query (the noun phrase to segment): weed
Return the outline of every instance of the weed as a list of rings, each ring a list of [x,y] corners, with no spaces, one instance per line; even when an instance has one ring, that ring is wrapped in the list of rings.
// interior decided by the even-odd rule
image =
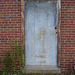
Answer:
[[[22,73],[22,69],[24,65],[23,58],[23,48],[21,44],[19,49],[19,47],[17,43],[17,40],[15,40],[15,48],[16,56],[17,56],[16,60],[14,60],[15,58],[15,53],[13,52],[12,43],[10,43],[10,52],[8,51],[6,51],[6,55],[4,59],[3,57],[1,61],[2,62],[4,73],[3,71],[3,75],[5,72],[15,72],[16,70],[17,65],[20,70]],[[18,72],[18,71],[17,70],[17,72]],[[20,75],[20,74],[19,73],[19,75]]]

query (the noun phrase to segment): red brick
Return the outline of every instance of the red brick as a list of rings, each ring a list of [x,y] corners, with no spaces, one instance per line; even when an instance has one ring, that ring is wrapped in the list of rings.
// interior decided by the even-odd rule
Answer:
[[[22,37],[21,39],[22,34],[21,31],[22,33],[21,24],[21,0],[0,0],[0,58],[5,57],[5,51],[8,50],[9,50],[9,44],[11,41],[14,46],[14,40],[18,39],[16,40],[18,40],[18,44],[22,44]],[[60,61],[60,65],[61,71],[69,71],[70,69],[71,68],[67,66],[72,66],[70,65],[75,63],[75,57],[74,59],[75,55],[75,0],[61,0],[61,22],[60,26],[61,24],[60,29],[61,29],[60,32],[60,39],[61,37],[60,45],[61,43],[60,52],[60,57],[58,58],[62,59]],[[1,63],[0,65],[1,67]],[[58,54],[59,56],[59,53]]]

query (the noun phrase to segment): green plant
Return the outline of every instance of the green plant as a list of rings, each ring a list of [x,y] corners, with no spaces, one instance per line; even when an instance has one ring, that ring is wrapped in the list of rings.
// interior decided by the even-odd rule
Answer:
[[[9,55],[9,53],[10,52],[6,51],[6,55],[5,60],[3,57],[2,59],[2,63],[4,71],[4,72],[8,72],[12,70],[12,69],[11,65],[12,61]]]
[[[6,75],[5,71],[4,73],[3,71],[2,75]]]
[[[60,75],[58,73],[55,75]]]
[[[19,66],[18,66],[20,69],[21,71],[24,64],[23,61],[23,48],[21,44],[20,46],[20,50],[19,50],[17,42],[17,40],[15,40],[15,47],[16,51],[17,59]]]
[[[16,69],[17,66],[20,69],[21,72],[24,65],[24,62],[23,62],[23,48],[21,44],[19,48],[18,44],[17,44],[17,40],[15,40],[15,52],[14,51],[12,47],[12,43],[10,43],[10,52],[6,51],[6,57],[5,58],[2,58],[1,62],[2,62],[2,65],[3,65],[3,70],[4,70],[4,73],[3,74],[6,72],[8,73],[8,72],[12,72],[12,71],[14,72],[14,71],[19,72]],[[16,61],[15,61],[15,58],[16,58]],[[16,52],[16,53],[15,52]]]
[[[50,74],[53,75],[53,73]]]
[[[3,66],[4,72],[6,70],[5,61],[4,63],[4,58],[1,59],[1,61]]]
[[[0,75],[2,75],[2,72],[0,68]]]
[[[10,52],[6,51],[6,62],[5,67],[6,65],[6,71],[8,72],[12,70],[12,65],[11,67],[12,61],[10,55],[9,57],[9,53]]]
[[[9,45],[10,49],[10,56],[12,61],[13,59],[12,64],[13,70],[15,66],[14,54],[12,47],[12,43],[10,41],[10,47]]]

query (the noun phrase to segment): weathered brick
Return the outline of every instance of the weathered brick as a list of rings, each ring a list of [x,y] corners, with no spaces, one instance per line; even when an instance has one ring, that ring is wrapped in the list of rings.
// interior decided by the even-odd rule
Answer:
[[[20,22],[21,18],[21,14],[20,16],[21,12],[21,3],[20,2],[22,1],[14,0],[0,0],[0,61],[2,57],[5,57],[5,51],[8,50],[9,50],[9,43],[12,42],[13,42],[12,44],[14,45],[14,39],[15,41],[16,39],[20,41],[17,42],[20,44],[22,44],[21,37],[21,20]],[[1,62],[0,64],[0,69],[1,67]],[[17,21],[19,21],[18,23],[17,25]]]
[[[5,51],[8,50],[9,50],[9,44],[11,41],[14,46],[14,40],[18,39],[16,40],[18,40],[18,44],[22,44],[22,38],[21,19],[22,15],[21,17],[21,0],[0,0],[0,60],[3,57],[5,57]],[[75,0],[61,0],[61,17],[60,36],[61,39],[60,44],[61,44],[60,51],[60,57],[58,58],[62,59],[60,61],[60,67],[62,72],[65,71],[69,71],[71,67],[71,65],[73,66],[75,62],[75,57],[74,59],[75,55]],[[0,65],[2,68],[1,64]],[[59,53],[58,54],[59,56]]]

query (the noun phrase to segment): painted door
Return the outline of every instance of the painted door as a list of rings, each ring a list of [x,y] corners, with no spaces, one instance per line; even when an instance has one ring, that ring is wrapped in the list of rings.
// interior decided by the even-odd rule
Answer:
[[[57,2],[28,2],[26,3],[25,4],[25,53],[26,57],[24,58],[26,58],[25,63],[26,61],[26,65],[52,65],[56,66],[57,64]]]

